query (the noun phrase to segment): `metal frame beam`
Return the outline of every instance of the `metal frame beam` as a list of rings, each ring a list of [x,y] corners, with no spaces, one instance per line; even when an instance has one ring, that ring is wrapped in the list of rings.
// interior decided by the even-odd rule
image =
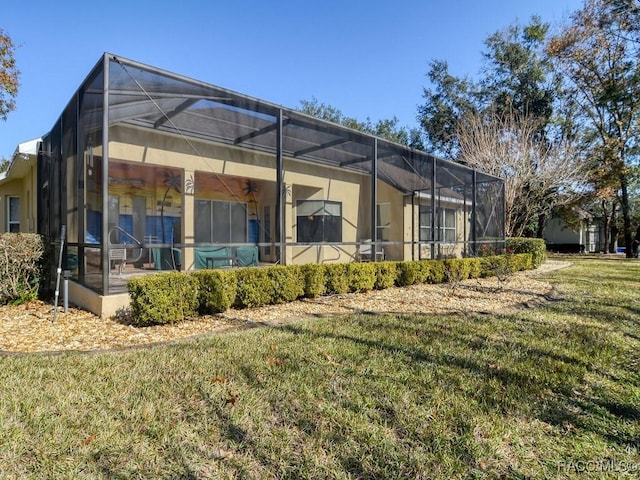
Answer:
[[[379,251],[378,247],[377,228],[377,217],[376,213],[377,203],[377,174],[378,152],[378,142],[377,138],[373,138],[373,146],[371,180],[371,227],[372,249],[372,260],[375,261],[377,256],[375,253]]]
[[[156,129],[178,114],[189,108],[193,105],[199,101],[199,99],[189,99],[173,109],[157,120],[154,124],[154,129]]]
[[[293,158],[298,157],[310,153],[324,149],[333,147],[351,141],[348,139],[340,138],[335,140],[318,145],[306,148],[306,149],[299,150],[293,153]]]
[[[278,261],[281,265],[286,263],[285,248],[285,240],[286,242],[284,219],[284,206],[286,198],[284,188],[283,141],[283,133],[284,125],[282,108],[277,113],[275,126],[276,132],[276,214],[276,240],[278,243]]]
[[[108,55],[105,54],[103,68],[103,106],[102,129],[102,151],[102,217],[101,254],[103,292],[104,295],[109,295],[109,273],[110,269],[108,253],[108,220],[109,193],[108,189],[109,149],[109,82],[110,84],[109,67],[110,63]]]
[[[278,118],[274,124],[268,125],[260,129],[238,137],[234,141],[234,145],[238,145],[246,141],[251,139],[271,132],[285,126],[289,123],[289,119],[282,121],[282,116],[281,114],[282,110],[280,110]],[[280,131],[280,136],[282,133]]]

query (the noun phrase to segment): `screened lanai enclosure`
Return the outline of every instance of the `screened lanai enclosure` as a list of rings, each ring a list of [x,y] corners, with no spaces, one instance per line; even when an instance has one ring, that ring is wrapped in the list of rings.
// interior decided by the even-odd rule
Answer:
[[[75,281],[103,295],[124,292],[127,277],[161,271],[287,264],[426,259],[475,255],[483,245],[499,251],[504,243],[504,193],[501,179],[387,141],[254,98],[105,53],[74,96],[50,133],[43,138],[37,165],[39,187],[38,228],[54,246],[59,246],[61,226],[66,225],[63,265]]]

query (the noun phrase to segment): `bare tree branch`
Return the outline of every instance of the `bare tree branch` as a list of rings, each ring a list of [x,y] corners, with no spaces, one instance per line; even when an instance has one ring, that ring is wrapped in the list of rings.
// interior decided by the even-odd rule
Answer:
[[[576,158],[574,146],[566,140],[561,140],[557,143],[546,143],[539,140],[540,122],[534,118],[514,112],[498,115],[494,113],[472,114],[465,116],[458,126],[457,132],[460,149],[459,161],[486,173],[501,177],[505,182],[506,233],[510,236],[520,236],[537,216],[548,213],[555,207],[571,202],[579,192],[585,175],[583,164]]]

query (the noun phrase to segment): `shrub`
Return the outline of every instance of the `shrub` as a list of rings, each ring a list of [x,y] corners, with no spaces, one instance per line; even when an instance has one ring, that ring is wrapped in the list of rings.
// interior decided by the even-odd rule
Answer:
[[[274,304],[294,301],[303,296],[305,292],[304,287],[304,278],[300,266],[273,266],[266,269],[271,285],[271,289],[273,293],[269,303]]]
[[[237,288],[236,272],[229,270],[214,270],[208,269],[191,273],[199,280],[199,313],[204,314],[218,313],[228,310],[234,303],[236,298]]]
[[[460,258],[456,259],[449,259],[444,261],[445,278],[450,282],[462,281],[471,278],[477,278],[480,276],[481,268],[480,260],[476,258]]]
[[[325,267],[321,264],[307,264],[302,266],[301,267],[301,271],[304,278],[304,295],[309,298],[314,298],[323,295],[325,292]]]
[[[0,237],[0,304],[12,303],[17,304],[36,299],[38,294],[38,288],[42,272],[41,263],[45,250],[43,239],[40,235],[34,234],[12,233],[2,233]]]
[[[445,282],[445,266],[443,261],[439,260],[421,260],[422,265],[423,277],[422,282],[424,283],[437,284]]]
[[[343,294],[348,292],[350,283],[348,275],[347,264],[325,264],[325,278],[326,294]]]
[[[349,292],[363,292],[370,291],[373,289],[376,282],[376,269],[373,262],[365,262],[363,263],[349,263],[347,269],[347,274],[349,278]]]
[[[394,286],[395,285],[398,273],[398,268],[396,262],[386,261],[372,263],[375,270],[375,279],[374,288],[378,290],[386,289]]]
[[[137,325],[145,325],[173,323],[196,315],[198,308],[199,279],[193,275],[181,272],[171,272],[167,273],[137,277],[128,281],[127,286],[131,300],[132,314]]]
[[[424,276],[424,264],[420,261],[406,261],[398,263],[398,273],[396,282],[398,286],[407,286],[421,283]]]
[[[509,255],[508,258],[510,263],[511,271],[514,272],[528,270],[532,268],[532,254],[528,253],[523,253],[519,254]]]
[[[538,268],[543,262],[546,257],[546,246],[544,240],[539,238],[506,238],[506,246],[507,252],[511,254],[530,253],[532,257],[532,261],[531,268],[534,269]]]
[[[274,296],[274,286],[272,278],[269,276],[268,269],[264,268],[248,268],[244,269],[240,269],[236,271],[237,287],[235,306],[239,308],[254,307],[266,305],[270,304],[273,300]]]
[[[506,255],[498,255],[494,256],[488,256],[479,258],[481,265],[480,277],[486,278],[487,277],[497,277],[501,278],[505,276],[510,275],[512,271],[509,259]]]
[[[496,256],[504,253],[504,248],[501,241],[497,239],[489,240],[484,240],[477,244],[476,249],[476,256],[481,257]]]

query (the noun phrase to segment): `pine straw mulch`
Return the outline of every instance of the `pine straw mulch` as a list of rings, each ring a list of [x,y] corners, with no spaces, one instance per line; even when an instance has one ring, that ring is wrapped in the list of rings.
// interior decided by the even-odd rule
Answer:
[[[556,260],[547,260],[538,270],[527,272],[520,272],[503,279],[494,278],[469,280],[452,284],[420,285],[356,294],[336,295],[271,306],[241,310],[231,309],[221,314],[200,317],[175,324],[144,327],[134,327],[124,318],[102,319],[88,312],[70,307],[65,314],[60,307],[53,323],[53,305],[39,301],[17,306],[0,306],[0,353],[32,352],[91,351],[120,349],[167,342],[202,335],[263,325],[272,325],[298,319],[355,313],[432,314],[460,313],[469,314],[506,312],[515,308],[530,307],[555,297],[551,284],[535,279],[537,275],[570,265],[570,263]]]

